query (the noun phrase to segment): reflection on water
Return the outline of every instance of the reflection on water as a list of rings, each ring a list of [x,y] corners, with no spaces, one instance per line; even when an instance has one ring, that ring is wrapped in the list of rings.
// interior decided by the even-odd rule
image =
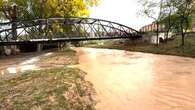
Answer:
[[[25,65],[34,63],[40,60],[39,57],[34,57],[32,58],[31,58],[27,60],[22,62],[21,65]]]
[[[102,110],[195,110],[195,69],[194,67],[195,63],[195,59],[179,57],[147,54],[122,51],[116,50],[100,49],[80,48],[76,48],[79,56],[80,62],[79,68],[87,72],[88,74],[86,78],[93,83],[94,87],[96,90],[100,101],[97,105],[97,109]]]
[[[23,72],[30,70],[37,70],[35,69],[39,68],[34,65],[24,65],[20,67],[20,71]]]
[[[21,65],[17,67],[9,67],[5,70],[1,70],[2,75],[5,75],[5,71],[6,72],[9,74],[15,74],[19,72],[23,72],[31,70],[36,70],[37,67],[34,65]]]
[[[8,66],[0,70],[0,74],[1,72],[0,76],[2,76],[3,78],[4,75],[15,74],[22,72],[33,70],[37,70],[39,68],[34,64],[24,64],[26,65],[21,65],[11,66],[13,65],[9,66]]]
[[[15,73],[16,75],[17,72],[15,67],[8,67],[7,70],[9,73],[14,74]]]
[[[51,55],[54,53],[52,52],[48,52],[50,53],[46,53],[42,55],[34,56],[35,57],[31,56],[27,56],[23,58],[24,57],[19,58],[15,58],[6,60],[0,60],[1,61],[0,64],[0,78],[3,77],[5,77],[5,75],[16,74],[22,72],[34,70],[37,70],[41,68],[36,64],[40,61],[40,60],[42,57],[46,57]]]

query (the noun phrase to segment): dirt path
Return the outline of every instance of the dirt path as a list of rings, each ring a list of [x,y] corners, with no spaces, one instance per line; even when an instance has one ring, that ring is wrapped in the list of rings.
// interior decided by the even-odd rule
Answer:
[[[99,102],[97,105],[97,110],[195,110],[195,59],[189,58],[170,56],[158,55],[139,53],[130,52],[115,50],[102,49],[80,48],[76,48],[79,56],[80,64],[79,68],[88,73],[87,78],[90,82],[92,82],[98,94]]]

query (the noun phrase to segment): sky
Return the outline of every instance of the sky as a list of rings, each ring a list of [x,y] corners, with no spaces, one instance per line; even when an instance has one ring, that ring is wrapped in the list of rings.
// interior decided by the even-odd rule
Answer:
[[[92,8],[91,9],[91,13],[90,17],[95,18],[96,18],[113,21],[116,22],[126,25],[130,27],[138,30],[143,26],[151,23],[153,20],[143,16],[138,15],[137,13],[140,9],[141,7],[139,5],[138,0],[101,0],[100,4],[99,5]]]

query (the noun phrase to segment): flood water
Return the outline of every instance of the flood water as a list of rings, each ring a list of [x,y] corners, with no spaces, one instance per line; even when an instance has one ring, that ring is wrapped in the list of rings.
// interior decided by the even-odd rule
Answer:
[[[46,52],[48,53],[43,53],[39,54],[31,53],[32,54],[14,56],[9,58],[10,57],[5,57],[0,59],[0,80],[3,79],[5,79],[16,75],[22,72],[30,71],[35,70],[40,70],[41,68],[39,64],[41,59],[41,58],[46,57],[47,57],[53,54],[52,52]]]
[[[142,53],[130,52],[115,50],[102,49],[80,48],[76,48],[78,53],[80,61],[79,60],[80,65],[79,68],[88,73],[86,79],[93,83],[94,87],[96,90],[99,103],[98,103],[96,108],[99,110],[195,110],[195,59],[181,57],[160,55],[146,54]]]
[[[78,52],[79,60],[79,66],[72,66],[78,68],[79,68],[86,72],[87,72],[86,79],[92,83],[97,93],[98,102],[96,106],[97,110],[195,110],[195,59],[191,58],[178,57],[174,56],[158,55],[133,52],[129,52],[120,50],[103,49],[81,48],[73,48]],[[15,74],[18,72],[38,69],[42,69],[37,64],[42,56],[48,56],[54,53],[44,53],[46,54],[35,56],[29,56],[17,58],[7,59],[0,59],[0,79],[6,76],[7,73]]]

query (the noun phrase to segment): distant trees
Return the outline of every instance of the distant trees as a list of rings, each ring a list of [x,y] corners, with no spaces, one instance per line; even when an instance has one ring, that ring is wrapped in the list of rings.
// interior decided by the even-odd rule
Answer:
[[[175,19],[179,21],[178,22],[177,26],[182,37],[182,44],[180,45],[184,46],[185,43],[184,42],[185,35],[187,31],[190,27],[192,14],[194,10],[193,11],[192,5],[193,7],[193,0],[171,0],[172,3],[176,10],[176,13],[173,14],[176,14],[177,19]]]
[[[160,5],[147,5],[147,8],[145,8],[145,5],[151,3],[149,4],[154,4],[150,1],[152,0],[140,0],[140,1],[145,4],[142,4],[143,8],[142,14],[143,13],[148,16],[148,13],[155,13],[152,11],[154,6],[160,9],[157,19],[155,20],[158,24],[159,22],[165,24],[167,35],[172,30],[176,31],[181,34],[182,38],[182,41],[181,46],[184,46],[185,42],[185,36],[187,31],[191,26],[192,17],[195,7],[194,9],[195,4],[195,0],[160,0]],[[154,11],[156,11],[155,9]]]

